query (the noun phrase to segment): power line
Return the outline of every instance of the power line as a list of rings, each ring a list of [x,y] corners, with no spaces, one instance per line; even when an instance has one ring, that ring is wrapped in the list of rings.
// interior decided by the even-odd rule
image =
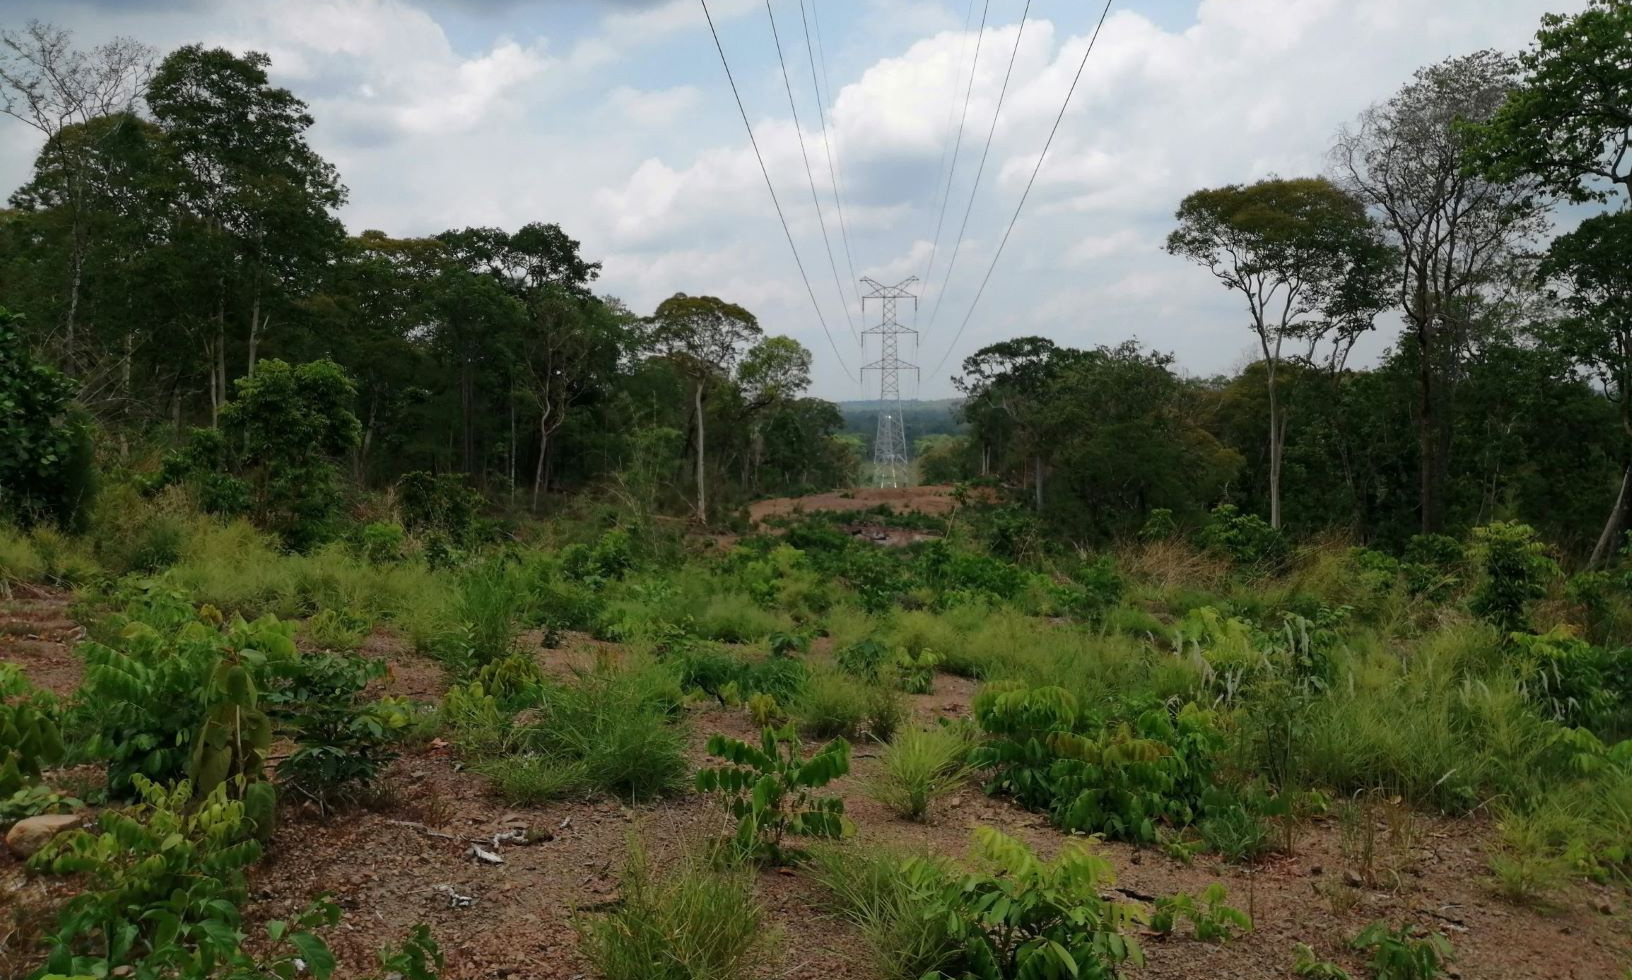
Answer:
[[[926,287],[930,284],[940,236],[943,229],[944,219],[954,177],[975,79],[984,32],[989,12],[990,0],[984,0],[981,25],[977,35],[963,107],[953,148],[951,167],[947,174],[946,183],[928,263],[923,281]],[[943,148],[943,160],[946,153]]]
[[[1018,28],[1016,38],[989,129],[988,135],[975,178],[970,190],[969,199],[946,271],[942,289],[937,293],[927,330],[933,330],[959,254],[989,155],[1017,56],[1032,0],[1027,0]]]
[[[851,313],[837,268],[807,151],[799,118],[771,1],[765,0],[766,7],[780,64],[795,129],[814,205],[822,233],[823,243],[829,259],[836,288],[853,336],[859,338],[854,318]]]
[[[1053,142],[1105,22],[1113,0],[1107,0],[1063,103],[1019,202],[966,315],[948,348],[931,372],[938,372],[952,352],[971,319],[988,285],[1032,189]]]
[[[813,48],[810,22],[806,16],[805,0],[800,0],[800,10],[816,99],[823,140],[841,231],[841,235],[852,286],[856,293],[858,305],[862,305],[853,259],[842,200],[839,176],[825,118],[825,95],[817,74],[817,59]],[[822,77],[826,76],[825,51],[822,56]],[[819,20],[817,26],[817,35],[819,40]]]
[[[796,245],[747,115],[716,28],[705,0],[699,0],[704,12],[736,102],[781,224],[823,331],[847,377],[853,382],[857,380],[846,364],[833,338],[817,300]]]

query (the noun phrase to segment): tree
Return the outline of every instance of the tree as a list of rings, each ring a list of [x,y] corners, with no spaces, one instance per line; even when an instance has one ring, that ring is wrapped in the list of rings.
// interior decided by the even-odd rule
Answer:
[[[982,431],[985,452],[1000,451],[1007,435],[1013,434],[1014,450],[1031,463],[1035,509],[1042,511],[1044,500],[1044,445],[1034,424],[1036,411],[1047,392],[1050,382],[1060,371],[1081,356],[1081,351],[1060,347],[1047,338],[1031,336],[1005,341],[980,349],[962,362],[962,375],[952,382],[967,398],[963,414]]]
[[[214,268],[213,333],[204,343],[213,364],[211,379],[212,406],[217,412],[228,391],[226,319],[230,302],[245,305],[244,351],[247,374],[254,375],[260,343],[269,325],[267,305],[277,294],[307,285],[340,246],[343,230],[334,215],[347,196],[333,167],[310,148],[305,135],[313,122],[304,103],[287,90],[270,85],[267,72],[271,59],[257,51],[238,56],[226,50],[190,45],[171,53],[162,62],[146,89],[148,106],[163,129],[178,172],[178,203],[199,229],[196,257],[201,266]]]
[[[705,435],[704,398],[709,382],[730,377],[743,346],[759,337],[762,332],[754,315],[742,307],[711,296],[689,296],[678,293],[660,304],[648,322],[652,347],[665,354],[692,383],[696,441],[697,516],[704,525],[708,520],[705,467]]]
[[[354,449],[360,440],[361,426],[353,410],[356,387],[340,366],[327,360],[293,366],[275,359],[266,361],[255,376],[238,379],[236,399],[222,409],[220,424],[239,473],[247,477],[253,493],[252,510],[265,525],[281,534],[292,547],[305,547],[324,538],[341,499],[334,459]]]
[[[1287,341],[1305,346],[1298,362],[1311,365],[1322,341],[1330,341],[1329,365],[1339,369],[1358,336],[1369,328],[1383,304],[1384,278],[1392,258],[1363,204],[1323,178],[1269,179],[1248,186],[1236,185],[1194,192],[1182,202],[1176,216],[1180,226],[1167,238],[1167,251],[1207,267],[1226,288],[1242,293],[1248,302],[1249,322],[1262,351],[1269,403],[1269,485],[1271,526],[1278,529],[1282,524],[1281,477],[1288,413],[1276,384]]]
[[[63,139],[65,131],[108,116],[120,122],[134,121],[133,111],[152,68],[153,49],[127,38],[117,38],[86,52],[74,49],[70,32],[36,20],[29,22],[21,32],[0,31],[0,111],[39,131],[47,143],[42,155],[59,174],[58,191],[69,223],[67,302],[63,317],[63,362],[71,372],[75,368],[79,301],[92,237],[87,226],[91,210],[89,173],[95,141]]]
[[[743,403],[741,411],[746,418],[749,441],[748,450],[743,457],[745,487],[755,489],[765,454],[765,433],[762,420],[770,411],[795,399],[810,386],[811,352],[791,337],[775,336],[761,340],[744,354],[737,371],[736,382]]]
[[[1523,79],[1488,122],[1471,128],[1471,170],[1493,180],[1531,179],[1548,191],[1578,203],[1616,201],[1623,210],[1632,191],[1632,35],[1632,5],[1594,0],[1576,15],[1546,15],[1532,47],[1518,57]],[[1564,302],[1570,314],[1550,338],[1599,376],[1619,408],[1623,432],[1632,439],[1632,326],[1627,309],[1632,299],[1632,277],[1624,270],[1626,249],[1632,238],[1626,210],[1587,219],[1577,231],[1554,240],[1544,264],[1543,275],[1568,288]],[[1596,567],[1612,553],[1632,501],[1632,459],[1629,455],[1615,500],[1588,564]]]
[[[1632,59],[1632,7],[1621,0],[1590,0],[1586,10],[1573,15],[1546,14],[1532,47],[1517,58],[1524,77],[1486,123],[1470,128],[1472,169],[1495,181],[1533,181],[1578,203],[1607,200],[1616,185],[1623,194],[1632,190]]]
[[[1632,445],[1632,272],[1626,257],[1632,254],[1632,212],[1622,211],[1590,217],[1575,231],[1555,239],[1541,267],[1541,274],[1566,288],[1562,301],[1568,315],[1543,333],[1543,338],[1599,376],[1608,397],[1616,404],[1623,434]],[[1620,490],[1589,560],[1589,566],[1598,566],[1613,552],[1625,521],[1632,471],[1630,464],[1623,474]]]
[[[1407,341],[1416,360],[1420,528],[1427,533],[1444,526],[1451,434],[1451,406],[1460,358],[1480,304],[1481,294],[1510,273],[1516,247],[1539,233],[1546,222],[1532,181],[1489,180],[1466,172],[1471,134],[1467,124],[1491,119],[1513,90],[1514,63],[1496,52],[1483,51],[1424,68],[1393,99],[1364,111],[1355,127],[1341,130],[1332,154],[1340,183],[1375,212],[1398,251],[1396,302],[1403,308],[1409,331]]]
[[[623,325],[630,317],[621,306],[578,296],[559,286],[544,286],[532,297],[529,322],[521,341],[522,382],[538,414],[539,443],[532,490],[532,506],[536,510],[544,485],[551,435],[566,424],[571,408],[588,395],[600,379],[615,373],[622,348]]]
[[[74,382],[51,367],[34,362],[16,329],[18,318],[0,306],[0,517],[26,524],[46,519],[71,526],[85,510],[92,492],[89,432],[83,420],[71,414]]]

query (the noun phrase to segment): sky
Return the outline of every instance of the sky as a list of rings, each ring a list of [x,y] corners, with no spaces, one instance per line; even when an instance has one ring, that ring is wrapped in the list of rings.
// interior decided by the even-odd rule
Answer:
[[[901,351],[922,373],[903,378],[903,396],[947,397],[960,360],[987,343],[1033,333],[1081,348],[1133,339],[1176,355],[1179,368],[1197,376],[1233,371],[1254,359],[1244,306],[1206,272],[1161,250],[1179,200],[1198,187],[1322,173],[1337,129],[1402,86],[1418,67],[1483,48],[1522,49],[1546,12],[1580,9],[1570,0],[1115,0],[1020,218],[978,305],[973,301],[1035,166],[1103,8],[1099,0],[806,0],[712,0],[707,3],[810,286],[800,275],[698,0],[0,0],[0,28],[39,18],[70,29],[86,47],[123,34],[165,50],[194,42],[269,53],[273,80],[307,101],[316,120],[310,140],[340,171],[351,193],[341,215],[349,228],[409,236],[468,226],[558,222],[603,269],[598,288],[644,314],[674,292],[717,295],[755,311],[766,333],[792,335],[814,352],[814,394],[842,401],[877,393],[877,377],[857,370],[879,355],[858,336],[880,313],[859,303],[858,277],[894,283],[917,275],[918,308],[901,311],[919,337]],[[40,139],[21,124],[0,119],[0,190],[23,184]],[[1398,315],[1385,313],[1360,356],[1374,356],[1398,335]]]

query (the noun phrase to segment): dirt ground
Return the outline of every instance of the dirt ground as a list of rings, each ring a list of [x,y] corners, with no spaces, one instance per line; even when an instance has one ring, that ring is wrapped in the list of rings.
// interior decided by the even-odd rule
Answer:
[[[788,498],[779,498],[756,501],[748,505],[750,520],[757,525],[767,518],[822,511],[843,512],[866,511],[883,504],[898,513],[915,511],[936,516],[951,512],[957,506],[952,497],[952,487],[936,485],[899,488],[865,488]]]
[[[373,953],[382,943],[399,941],[415,923],[427,923],[447,954],[446,977],[572,980],[589,975],[577,949],[574,919],[617,901],[617,873],[633,834],[645,840],[657,863],[725,825],[715,802],[695,795],[633,807],[608,799],[511,808],[433,741],[392,765],[387,802],[380,809],[321,819],[312,814],[290,813],[250,878],[246,919],[253,923],[292,914],[320,893],[331,892],[346,914],[328,938],[342,963],[341,976],[359,976],[374,967]],[[1254,931],[1222,946],[1181,938],[1143,937],[1149,965],[1129,975],[1155,979],[1288,977],[1295,942],[1306,942],[1363,978],[1362,964],[1343,949],[1347,939],[1376,918],[1442,929],[1457,949],[1453,977],[1619,980],[1632,962],[1626,892],[1586,883],[1575,886],[1548,912],[1517,907],[1498,900],[1483,882],[1487,824],[1398,812],[1384,815],[1395,832],[1376,883],[1338,889],[1347,874],[1335,820],[1304,827],[1293,853],[1251,868],[1225,866],[1203,855],[1188,866],[1160,852],[1116,844],[1098,845],[1118,871],[1112,895],[1132,902],[1223,881],[1232,903],[1253,915]],[[950,854],[966,853],[974,826],[993,825],[1050,854],[1066,839],[1040,817],[969,788],[947,802],[923,825],[900,821],[862,793],[877,747],[858,745],[852,773],[834,786],[858,828],[858,844],[880,843]],[[756,973],[765,980],[874,978],[854,929],[822,913],[819,890],[806,875],[765,871],[757,882],[768,925],[780,938],[776,956]],[[78,676],[69,645],[78,634],[60,597],[13,599],[0,614],[0,656],[22,665],[35,681],[66,692]],[[0,857],[0,976],[19,976],[42,955],[30,944],[69,885],[30,876],[10,857]],[[363,649],[392,663],[387,690],[431,701],[446,687],[437,666],[380,632]],[[744,712],[698,703],[686,721],[696,762],[703,761],[702,743],[710,733],[754,734]],[[973,683],[941,675],[933,693],[912,699],[919,718],[967,715]],[[572,636],[561,650],[537,654],[553,673],[615,654],[615,649]],[[525,826],[541,841],[523,846],[492,843],[494,833]],[[467,853],[479,839],[503,858],[503,865],[478,864]],[[1352,897],[1352,907],[1334,911],[1332,894]],[[473,900],[457,907],[449,892]]]

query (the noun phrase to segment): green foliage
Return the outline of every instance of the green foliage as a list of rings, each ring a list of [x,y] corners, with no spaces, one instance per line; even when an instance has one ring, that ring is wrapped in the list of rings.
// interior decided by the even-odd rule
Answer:
[[[202,694],[206,707],[204,722],[195,739],[187,776],[206,795],[222,787],[245,804],[245,815],[256,836],[264,840],[271,836],[275,814],[276,794],[271,784],[265,781],[264,764],[274,735],[270,718],[260,707],[259,694],[251,673],[256,659],[265,656],[252,648],[231,650],[216,663]]]
[[[405,473],[396,484],[396,496],[404,528],[411,533],[420,534],[438,532],[459,543],[465,542],[472,531],[480,501],[479,495],[467,486],[463,477],[456,474],[437,474],[421,471]]]
[[[324,609],[307,619],[300,627],[300,633],[312,644],[321,650],[331,652],[348,652],[358,648],[371,631],[371,624],[366,619],[331,609]]]
[[[911,729],[898,733],[879,754],[877,767],[866,785],[867,793],[901,818],[914,821],[925,821],[932,807],[937,801],[961,788],[969,778],[968,759],[973,747],[972,740],[966,732],[951,726],[940,726],[925,730]]]
[[[243,803],[227,798],[225,783],[195,802],[191,786],[185,781],[168,790],[137,775],[132,783],[142,802],[130,810],[103,810],[99,833],[80,831],[59,836],[29,861],[32,868],[58,875],[83,874],[83,890],[61,910],[47,971],[65,974],[99,973],[144,959],[182,957],[191,946],[237,947],[238,905],[244,897],[243,871],[260,856]]]
[[[1445,964],[1452,956],[1451,945],[1441,933],[1427,933],[1418,939],[1411,927],[1405,926],[1395,930],[1382,921],[1369,924],[1351,943],[1355,950],[1372,953],[1369,964],[1374,980],[1430,980],[1447,975]]]
[[[235,470],[251,487],[250,513],[265,527],[278,534],[291,546],[301,550],[333,536],[342,499],[339,471],[333,459],[360,444],[361,426],[351,408],[356,396],[356,385],[340,366],[327,359],[294,366],[276,359],[259,362],[253,375],[236,381],[236,398],[221,409],[220,428],[237,455]]]
[[[1546,548],[1530,526],[1511,522],[1496,522],[1474,530],[1475,551],[1482,569],[1482,576],[1470,602],[1471,611],[1493,624],[1504,634],[1528,630],[1529,624],[1528,603],[1545,595],[1548,585],[1559,573],[1558,565],[1546,554]]]
[[[406,540],[404,528],[398,524],[389,522],[375,521],[363,526],[358,535],[358,547],[364,558],[375,564],[388,564],[402,559]]]
[[[1285,537],[1256,515],[1243,513],[1232,504],[1221,504],[1212,511],[1200,534],[1200,540],[1205,547],[1228,558],[1235,564],[1250,568],[1272,567],[1286,556],[1288,547]]]
[[[1017,681],[989,684],[976,698],[974,708],[977,724],[992,737],[973,755],[973,764],[990,772],[986,789],[1014,796],[1024,806],[1045,811],[1065,830],[1103,833],[1114,838],[1154,844],[1160,824],[1187,826],[1202,816],[1213,777],[1214,759],[1225,746],[1213,715],[1191,703],[1175,711],[1164,706],[1139,712],[1134,719],[1084,731],[1075,697],[1059,687],[1031,688]]]
[[[821,670],[812,674],[791,711],[801,729],[817,739],[853,738],[859,733],[872,701],[872,688],[842,673],[830,670]]]
[[[873,969],[884,980],[919,980],[943,976],[942,967],[949,967],[958,954],[958,947],[951,937],[957,922],[951,924],[935,905],[940,891],[922,884],[935,881],[932,875],[909,864],[907,858],[891,851],[848,846],[820,848],[813,855],[811,874],[831,894],[833,910],[856,927],[868,949]]]
[[[55,704],[47,695],[35,694],[25,699],[6,702],[4,694],[0,694],[0,798],[6,798],[30,789],[38,782],[43,769],[53,767],[64,760],[65,750],[55,717]]]
[[[12,793],[9,797],[0,797],[0,827],[8,827],[20,820],[39,815],[69,813],[81,809],[84,805],[82,800],[55,791],[47,785],[36,783]]]
[[[455,667],[478,667],[502,659],[512,652],[519,632],[519,618],[523,599],[521,587],[511,569],[500,561],[489,561],[462,574],[451,615],[457,625],[437,640],[436,653]]]
[[[803,852],[787,845],[788,836],[837,838],[849,832],[842,799],[835,797],[816,797],[813,793],[849,771],[850,745],[843,738],[831,741],[806,758],[800,759],[799,744],[791,731],[766,727],[758,747],[720,734],[711,736],[706,747],[711,756],[725,760],[725,765],[699,770],[696,780],[698,791],[717,793],[728,813],[739,821],[733,842],[740,856],[781,866],[803,857]]]
[[[235,712],[251,704],[264,682],[297,662],[292,625],[267,615],[249,624],[239,617],[219,629],[220,614],[208,606],[196,613],[189,601],[160,590],[139,598],[97,632],[114,645],[90,640],[81,647],[88,668],[73,715],[75,725],[88,732],[87,756],[107,761],[109,791],[116,795],[129,794],[135,773],[154,781],[176,780],[193,765],[213,785],[245,774],[251,783],[264,749],[255,746],[265,732],[260,721],[247,717],[242,725],[232,719]],[[232,733],[253,735],[240,752],[227,746]]]
[[[1115,882],[1110,863],[1077,841],[1068,841],[1052,861],[1042,862],[1019,842],[989,827],[975,830],[976,852],[982,868],[963,874],[952,873],[940,865],[919,859],[909,860],[907,874],[928,905],[924,915],[945,919],[951,956],[935,975],[991,980],[1023,980],[1046,977],[1119,977],[1123,965],[1143,965],[1143,953],[1127,931],[1141,919],[1135,907],[1103,898],[1100,891]]]
[[[94,495],[94,479],[90,466],[91,440],[88,420],[70,408],[77,387],[72,379],[33,359],[19,330],[20,318],[0,306],[0,512],[25,525],[48,520],[67,526],[78,526]]]
[[[1215,882],[1210,884],[1198,894],[1179,893],[1157,899],[1150,922],[1151,930],[1160,933],[1172,933],[1181,919],[1191,922],[1196,939],[1205,942],[1230,940],[1239,932],[1251,930],[1252,926],[1250,918],[1238,909],[1226,904],[1227,892],[1221,883]]]
[[[932,693],[934,686],[935,672],[941,661],[940,656],[931,650],[924,650],[915,655],[905,650],[897,651],[894,663],[897,687],[908,694],[923,695]]]
[[[892,657],[892,651],[889,645],[877,639],[867,638],[845,646],[836,652],[835,661],[840,669],[863,680],[873,681],[879,678],[882,670]]]
[[[1295,958],[1292,968],[1293,975],[1311,980],[1352,980],[1351,975],[1336,963],[1321,959],[1312,947],[1300,942],[1295,945]]]
[[[620,879],[618,906],[604,916],[580,919],[576,922],[584,955],[606,980],[745,980],[764,942],[763,911],[753,896],[750,880],[738,874],[714,872],[697,860],[684,860],[664,873],[655,872],[645,848],[632,841]]]
[[[264,698],[273,705],[284,732],[294,739],[297,748],[276,767],[280,787],[312,802],[321,810],[364,802],[373,792],[382,769],[396,756],[391,746],[412,720],[406,703],[391,698],[370,703],[363,697],[368,684],[385,673],[384,662],[359,657],[329,655],[303,657],[298,670]]]
[[[1138,534],[1140,540],[1153,541],[1170,540],[1178,535],[1179,527],[1171,508],[1152,508]]]

